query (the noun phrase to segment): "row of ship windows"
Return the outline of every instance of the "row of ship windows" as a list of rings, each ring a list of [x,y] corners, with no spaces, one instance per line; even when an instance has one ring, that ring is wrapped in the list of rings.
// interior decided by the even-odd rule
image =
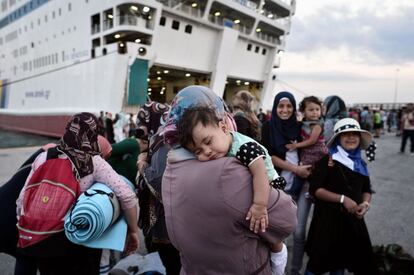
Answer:
[[[25,16],[29,13],[38,8],[49,1],[50,0],[31,0],[19,8],[15,10],[0,20],[0,28],[2,28],[15,21]],[[71,11],[71,3],[69,3],[69,8]]]
[[[35,69],[44,67],[49,65],[53,65],[58,63],[58,53],[40,57],[33,60],[29,61],[23,63],[23,70],[24,72],[28,71],[32,71],[32,68]],[[65,54],[66,53],[62,52],[62,61],[64,61],[64,58]]]
[[[9,42],[17,38],[19,34],[23,33],[20,27],[17,34],[17,30],[13,31],[6,35],[4,39],[5,43]],[[26,6],[21,7],[21,8],[11,14],[11,18],[13,18],[15,13],[17,14],[16,17],[19,18],[23,16],[27,13],[31,11],[31,9],[27,11],[25,10],[22,11],[22,14],[20,14],[19,10]],[[60,8],[56,11],[52,11],[51,16],[52,19],[54,19],[58,16],[62,16],[62,9]],[[44,16],[44,23],[47,23],[49,18],[47,13]],[[30,29],[34,29],[35,24],[32,20],[32,22],[30,22]],[[72,4],[68,2],[68,11],[70,12],[72,9]],[[40,26],[42,21],[40,17],[37,20],[37,25]],[[24,31],[27,32],[28,28],[28,24],[24,26]],[[3,39],[4,38],[0,37],[0,45],[4,44],[3,43]]]
[[[13,57],[16,58],[20,56],[22,56],[28,53],[28,47],[26,46],[24,46],[18,49],[14,49],[12,52]],[[74,31],[76,31],[76,26],[73,26],[73,28],[68,28],[67,32],[70,33],[71,33],[72,29]],[[35,48],[35,42],[31,42],[30,45],[31,48]],[[43,41],[39,40],[37,44],[37,45],[41,45]],[[65,31],[63,31],[61,33],[63,37],[65,35]],[[53,38],[57,38],[57,35],[55,34],[54,33]],[[45,42],[47,42],[50,40],[47,38],[45,38]]]
[[[171,24],[171,28],[175,30],[179,30],[180,26],[180,22],[176,20],[172,20]],[[192,32],[192,25],[187,24],[185,27],[184,31],[187,33],[191,34]],[[159,24],[162,26],[166,26],[166,16],[165,18],[164,16],[160,18],[160,20]]]
[[[3,0],[1,4],[2,12],[3,12],[7,10],[9,4],[10,9],[13,5],[15,5],[17,1],[15,0],[4,0],[4,2]],[[22,0],[18,0],[19,2]]]
[[[247,51],[252,51],[253,47],[253,45],[252,44],[248,44],[247,47]],[[259,46],[255,46],[254,52],[257,53],[261,52],[260,51],[260,47]],[[267,49],[266,48],[262,48],[262,52],[261,50],[262,55],[266,55],[267,51]]]

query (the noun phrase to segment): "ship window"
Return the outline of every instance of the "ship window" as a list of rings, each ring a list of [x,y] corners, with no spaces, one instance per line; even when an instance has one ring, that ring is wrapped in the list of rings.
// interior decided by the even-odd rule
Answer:
[[[266,55],[266,51],[267,52],[265,48],[263,48],[262,51],[262,55]]]
[[[57,64],[58,62],[58,53],[55,53],[55,60]]]
[[[38,25],[40,25],[41,21],[39,17],[38,20]]]
[[[62,59],[61,57],[63,63],[65,60],[65,53],[66,52],[62,51]]]
[[[186,25],[185,30],[185,32],[191,34],[192,32],[192,25]]]
[[[34,48],[34,42],[31,42],[31,47]]]
[[[72,6],[71,3],[68,3],[68,11],[71,11],[72,10]]]
[[[251,51],[252,47],[252,44],[248,44],[247,46],[247,50],[250,51]]]
[[[100,45],[100,38],[95,38],[97,39],[92,40],[92,48],[99,47]]]
[[[55,19],[55,11],[52,11],[52,18]]]
[[[162,16],[160,19],[159,25],[164,26],[165,26],[166,22],[166,17]]]
[[[255,48],[255,53],[258,53],[260,48],[261,47],[257,46]]]
[[[48,18],[46,14],[44,20],[46,23],[48,20]]]
[[[58,11],[59,16],[61,16],[62,12],[61,13],[61,8],[59,8]]]
[[[180,25],[179,21],[173,20],[172,23],[172,29],[179,30],[179,23]]]

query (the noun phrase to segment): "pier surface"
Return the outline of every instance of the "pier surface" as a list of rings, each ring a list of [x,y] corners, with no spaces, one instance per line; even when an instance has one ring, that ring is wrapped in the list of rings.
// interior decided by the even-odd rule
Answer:
[[[414,194],[414,157],[408,153],[409,143],[404,154],[398,154],[401,139],[393,134],[388,134],[376,140],[378,145],[376,161],[369,164],[372,185],[376,193],[373,196],[371,207],[366,216],[366,220],[372,241],[374,245],[396,243],[402,245],[405,250],[412,255],[414,255],[414,212],[414,200],[412,199]],[[0,149],[0,185],[7,181],[23,162],[23,161],[40,147],[25,147],[23,148]],[[9,275],[13,274],[14,259],[7,255],[0,253],[0,273],[4,275]]]

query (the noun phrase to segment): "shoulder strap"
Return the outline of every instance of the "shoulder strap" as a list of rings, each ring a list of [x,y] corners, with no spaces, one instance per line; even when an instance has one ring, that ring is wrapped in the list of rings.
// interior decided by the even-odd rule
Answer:
[[[52,159],[58,158],[58,157],[60,153],[57,149],[56,147],[51,147],[53,148],[49,148],[47,152],[47,160]]]

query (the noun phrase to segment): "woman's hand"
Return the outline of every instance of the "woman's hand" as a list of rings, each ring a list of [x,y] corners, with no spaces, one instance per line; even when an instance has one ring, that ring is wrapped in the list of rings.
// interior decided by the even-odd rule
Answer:
[[[306,178],[311,174],[311,170],[312,166],[310,165],[298,165],[295,170],[294,173],[300,177],[302,178]]]
[[[127,235],[126,243],[125,247],[124,252],[128,255],[135,253],[139,246],[139,243],[138,230],[128,230]]]
[[[286,144],[285,147],[290,151],[297,149],[296,148],[296,144],[294,143],[288,143],[290,144]]]
[[[143,174],[145,169],[148,165],[147,160],[146,162],[148,153],[146,152],[144,152],[139,154],[137,162],[137,166],[140,174]]]
[[[357,206],[357,209],[355,213],[356,217],[360,219],[362,219],[366,213],[369,209],[369,203],[366,201],[365,201],[361,203]]]
[[[358,206],[355,201],[350,198],[346,196],[344,198],[343,204],[345,208],[348,212],[348,213],[355,214],[358,209]]]

